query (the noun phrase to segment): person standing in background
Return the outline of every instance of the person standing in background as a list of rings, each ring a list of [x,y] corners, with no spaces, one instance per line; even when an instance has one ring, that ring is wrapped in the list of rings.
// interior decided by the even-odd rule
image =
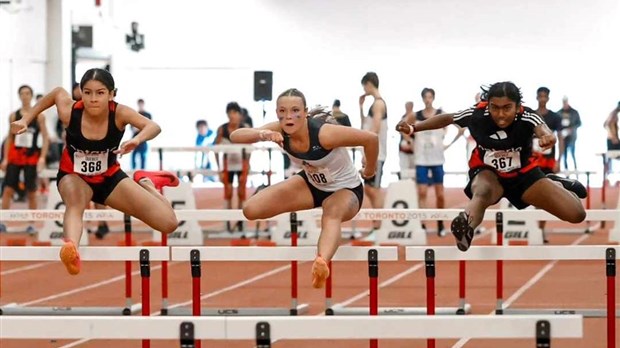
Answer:
[[[23,171],[28,206],[29,210],[37,210],[37,191],[38,173],[45,168],[45,161],[49,145],[49,137],[45,120],[44,114],[35,114],[30,118],[30,122],[24,125],[24,131],[20,134],[15,135],[9,131],[3,150],[4,154],[0,167],[5,173],[5,178],[2,196],[2,211],[10,208],[15,192],[19,190],[20,176]],[[22,85],[17,89],[22,106],[9,116],[9,124],[21,120],[32,110],[33,89],[27,85]],[[31,234],[35,232],[34,227],[30,224],[25,231]],[[0,222],[0,232],[6,231],[6,226]]]
[[[213,130],[209,128],[207,120],[201,119],[196,122],[197,138],[196,136],[195,147],[207,147],[213,145],[215,135]],[[196,168],[201,169],[208,170],[212,169],[212,168],[209,156],[211,154],[207,151],[196,152],[195,162]],[[214,181],[212,176],[205,175],[203,181]]]
[[[220,179],[224,187],[224,196],[226,203],[226,209],[233,209],[232,201],[234,176],[237,177],[238,184],[237,188],[238,204],[238,209],[242,209],[246,198],[246,187],[249,170],[249,154],[244,154],[240,149],[238,153],[230,151],[224,152],[223,157],[223,163],[219,161],[219,156],[215,156],[220,170]],[[243,117],[241,109],[237,102],[229,102],[226,107],[226,111],[229,121],[218,128],[215,144],[231,144],[230,134],[236,130],[242,128],[250,128],[247,124],[243,123]],[[236,225],[239,231],[243,231],[243,225],[242,221],[238,221]],[[230,221],[227,221],[227,230],[232,233],[233,230]]]
[[[551,132],[559,138],[559,149],[556,161],[556,150],[555,146],[549,148],[544,150],[539,146],[540,139],[534,137],[532,143],[532,155],[540,168],[545,175],[548,174],[558,173],[563,150],[563,139],[560,135],[562,128],[562,117],[556,113],[547,109],[547,104],[549,100],[550,90],[546,87],[540,87],[537,91],[538,109],[534,112],[542,118]],[[539,221],[539,228],[541,229],[544,243],[548,243],[545,231],[546,221]]]
[[[577,137],[577,128],[581,126],[581,121],[579,112],[571,107],[568,101],[568,96],[563,98],[563,108],[557,112],[562,118],[562,123],[561,138],[563,138],[564,144],[562,151],[563,162],[565,170],[569,170],[567,157],[568,157],[569,152],[573,160],[574,166],[574,170],[577,171],[577,165],[575,155],[575,149]]]
[[[401,137],[399,145],[399,158],[400,170],[398,173],[398,180],[410,178],[415,178],[415,165],[414,146],[413,137],[406,134],[401,133]],[[408,101],[405,105],[405,113],[400,120],[412,124],[415,122],[415,113],[413,112],[414,102]],[[401,174],[404,171],[409,171],[406,175]]]
[[[379,143],[379,151],[376,168],[375,176],[364,179],[364,191],[370,201],[372,208],[378,209],[382,209],[384,204],[384,195],[381,189],[381,181],[383,168],[387,155],[387,109],[386,104],[381,95],[379,89],[379,79],[377,74],[373,72],[368,72],[363,77],[361,81],[364,93],[359,99],[359,103],[361,122],[362,128],[378,135]],[[368,116],[365,116],[363,108],[364,101],[367,96],[372,96],[374,100],[368,112]],[[373,224],[373,229],[379,229],[381,225],[381,220],[375,220]],[[363,166],[366,164],[363,157]]]
[[[607,151],[620,150],[619,127],[620,102],[618,102],[616,108],[610,113],[605,122],[604,126],[607,131]],[[605,164],[606,168],[605,169],[606,173],[611,173],[611,159],[608,158]]]
[[[132,170],[141,169],[146,169],[146,160],[148,148],[147,142],[144,142],[139,145],[134,150],[131,155],[131,164]],[[138,99],[137,103],[138,107],[138,113],[152,121],[152,115],[145,110],[145,103],[143,99]],[[139,129],[132,127],[133,135],[134,137],[139,133]],[[139,157],[139,165],[136,163]]]
[[[351,127],[350,119],[349,119],[348,115],[342,112],[340,108],[341,104],[340,100],[339,99],[335,99],[332,106],[332,117],[341,125]]]
[[[428,208],[426,199],[429,185],[435,188],[436,206],[439,210],[445,208],[444,181],[444,170],[443,165],[445,161],[444,151],[450,146],[463,134],[463,130],[459,128],[459,131],[453,140],[448,146],[444,145],[444,140],[447,130],[445,127],[416,134],[414,138],[414,147],[416,171],[416,179],[418,194],[418,201],[420,208]],[[425,108],[416,112],[415,117],[415,122],[424,121],[442,113],[442,109],[435,109],[433,105],[435,97],[435,91],[431,88],[424,88],[421,93]],[[442,220],[437,220],[437,236],[443,236],[447,234]],[[422,227],[426,230],[426,227],[423,223]]]

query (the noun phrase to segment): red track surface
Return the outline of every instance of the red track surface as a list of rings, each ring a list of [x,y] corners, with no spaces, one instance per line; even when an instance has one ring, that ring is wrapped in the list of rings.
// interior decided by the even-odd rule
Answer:
[[[69,277],[60,263],[12,262],[2,264],[2,304],[36,302],[30,304],[40,306],[124,306],[124,263],[84,262],[80,276]],[[286,307],[290,305],[290,269],[288,263],[276,262],[222,262],[218,263],[203,263],[202,278],[203,307]],[[563,261],[557,263],[535,283],[514,300],[513,306],[531,308],[605,308],[606,292],[604,262],[575,262]],[[379,289],[379,306],[421,307],[425,305],[426,284],[423,267],[416,263],[401,261],[381,263],[379,267],[379,286],[397,275],[403,277]],[[467,299],[476,314],[489,314],[495,308],[495,262],[475,262],[467,264]],[[368,290],[367,265],[362,262],[334,263],[334,303],[344,302]],[[436,289],[436,306],[456,306],[458,299],[458,262],[440,262],[437,266]],[[550,262],[505,262],[504,279],[504,302],[520,289]],[[0,340],[1,348],[28,347],[141,347],[140,341],[90,341],[70,346],[73,341]],[[169,263],[170,305],[191,301],[191,281],[189,263]],[[582,340],[552,340],[553,347],[606,347],[606,319],[585,319],[584,336]],[[320,315],[324,309],[324,291],[310,288],[310,263],[302,263],[299,267],[299,301],[310,305],[310,315]],[[348,340],[344,341],[283,341],[275,343],[275,347],[315,347],[324,343],[334,347],[368,347],[368,341]],[[533,341],[505,340],[471,340],[463,347],[534,347]],[[198,208],[220,208],[220,191],[196,190]],[[152,312],[159,310],[161,294],[159,263],[152,263]],[[426,347],[426,340],[380,340],[379,347]],[[610,223],[606,228],[586,237],[580,244],[607,244]],[[202,346],[215,347],[254,347],[251,341],[206,341]],[[452,207],[462,206],[466,200],[460,189],[450,189],[447,193],[447,206]],[[583,234],[550,234],[551,244],[572,244]],[[91,238],[91,245],[114,245],[123,238],[122,234],[111,234],[102,242]],[[429,245],[453,245],[452,237],[438,238],[429,234]],[[607,207],[617,207],[618,188],[608,190]],[[151,347],[179,347],[176,341],[152,341]],[[135,303],[139,302],[140,277],[136,274],[133,278]],[[600,207],[600,189],[592,192],[592,209]],[[363,295],[348,306],[368,306],[368,297]],[[453,347],[456,340],[438,340],[436,347]],[[490,244],[490,234],[476,240],[475,244]],[[228,245],[226,240],[209,240],[208,244]],[[136,234],[136,240],[151,239],[149,234]],[[2,234],[0,241],[5,246],[6,239],[18,236]],[[616,298],[620,298],[620,286],[616,286]],[[238,284],[251,278],[255,279],[243,285]],[[35,268],[22,269],[29,265]],[[620,337],[616,345],[620,347]],[[6,274],[11,269],[14,273]]]

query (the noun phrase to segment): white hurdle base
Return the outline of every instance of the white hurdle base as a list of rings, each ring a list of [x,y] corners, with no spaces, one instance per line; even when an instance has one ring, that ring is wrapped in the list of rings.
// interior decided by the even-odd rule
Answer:
[[[530,315],[580,315],[587,318],[607,318],[607,311],[600,309],[576,309],[566,308],[548,309],[540,308],[542,309],[530,308],[507,308],[503,310],[503,314]],[[616,311],[616,317],[620,317],[620,309]]]
[[[201,310],[201,316],[282,316],[293,315],[290,308],[255,308],[251,307],[239,308],[203,308]],[[191,316],[192,312],[190,308],[184,307],[174,308],[168,309],[168,316]],[[296,307],[297,315],[305,314],[309,312],[309,304],[301,304]]]
[[[426,315],[428,310],[424,307],[378,307],[378,315],[381,316],[416,315]],[[333,315],[338,316],[342,315],[355,316],[366,316],[370,314],[369,308],[365,307],[346,307],[339,305],[335,305],[325,311],[326,315]],[[464,313],[460,313],[460,307],[439,307],[435,309],[435,315],[448,315],[467,314],[471,313],[471,305],[467,303],[464,307]]]
[[[32,316],[126,316],[136,314],[142,310],[142,303],[137,303],[128,308],[128,307],[55,307],[34,307],[12,306],[6,306],[0,307],[0,315],[11,316],[21,316],[25,315]]]

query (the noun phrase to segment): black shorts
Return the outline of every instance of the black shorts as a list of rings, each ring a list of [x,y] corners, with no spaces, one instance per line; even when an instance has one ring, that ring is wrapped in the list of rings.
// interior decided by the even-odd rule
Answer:
[[[9,163],[7,165],[4,182],[5,186],[13,188],[15,191],[19,191],[20,174],[23,169],[24,175],[25,190],[29,192],[37,191],[37,178],[38,178],[36,165],[17,165]]]
[[[314,208],[321,207],[324,200],[331,196],[334,192],[323,191],[318,189],[311,184],[305,172],[303,170],[295,174],[301,176],[305,181],[307,185],[311,192],[313,198],[314,204]],[[361,209],[362,204],[364,195],[363,184],[360,185],[353,188],[345,188],[351,191],[355,194],[358,200],[359,206],[358,210]]]
[[[612,150],[620,150],[620,143],[616,144],[613,144],[611,140],[612,139],[607,139],[607,150],[611,151]]]
[[[112,175],[104,178],[104,182],[95,184],[86,182],[93,191],[93,195],[91,199],[94,203],[105,205],[105,201],[115,188],[123,179],[128,178],[128,175],[123,171],[119,169]],[[64,176],[69,175],[69,173],[58,171],[57,176],[57,186],[61,180]],[[79,177],[76,173],[75,175]]]
[[[519,174],[513,178],[503,178],[498,176],[498,180],[504,191],[503,196],[509,200],[517,209],[523,209],[529,206],[529,204],[524,202],[521,198],[524,192],[537,181],[546,177],[545,175],[539,167],[537,167],[525,173]],[[469,182],[464,190],[465,194],[471,199],[473,195],[471,189],[472,182],[475,176],[483,170],[489,170],[493,172],[495,171],[491,168],[487,167],[477,167],[479,168],[470,169],[469,174]]]
[[[227,174],[227,178],[226,182],[230,184],[231,184],[234,182],[234,178],[236,175],[238,182],[240,177],[241,177],[242,171],[230,171],[225,174]]]
[[[379,188],[381,187],[381,180],[382,178],[384,161],[377,161],[377,166],[376,171],[374,176],[370,178],[364,179],[364,184],[372,187]]]

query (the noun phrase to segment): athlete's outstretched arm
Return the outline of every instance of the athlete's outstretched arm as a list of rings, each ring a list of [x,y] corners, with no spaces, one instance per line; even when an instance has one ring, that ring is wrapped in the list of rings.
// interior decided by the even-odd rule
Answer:
[[[21,119],[11,123],[11,132],[14,134],[20,134],[26,131],[28,124],[47,109],[55,105],[58,111],[58,117],[64,125],[68,124],[70,119],[71,109],[74,102],[67,91],[60,87],[56,87],[35,104],[33,108],[28,112],[24,112]]]
[[[270,141],[275,142],[282,145],[283,139],[279,122],[275,121],[264,125],[258,128],[241,128],[234,131],[230,134],[230,138],[231,142],[235,143],[248,144],[254,143],[262,141]]]
[[[453,118],[455,114],[441,114],[422,121],[417,121],[414,126],[409,124],[405,121],[402,121],[397,124],[396,129],[399,132],[406,134],[412,134],[416,132],[443,128],[449,125],[455,123]]]
[[[319,142],[324,148],[329,150],[340,147],[350,147],[363,146],[365,162],[363,177],[371,177],[375,174],[377,161],[379,150],[379,146],[378,135],[373,132],[349,127],[345,127],[337,125],[324,124],[319,133]]]
[[[143,116],[133,109],[127,106],[119,104],[116,111],[116,115],[121,123],[123,130],[126,125],[130,125],[141,130],[139,133],[129,140],[121,143],[118,149],[113,152],[120,155],[122,155],[131,152],[142,143],[155,138],[161,131],[160,126],[149,118]]]

